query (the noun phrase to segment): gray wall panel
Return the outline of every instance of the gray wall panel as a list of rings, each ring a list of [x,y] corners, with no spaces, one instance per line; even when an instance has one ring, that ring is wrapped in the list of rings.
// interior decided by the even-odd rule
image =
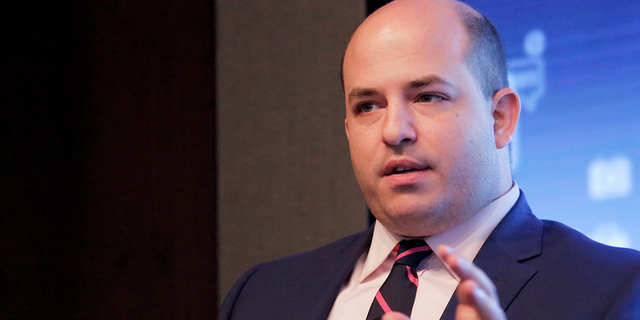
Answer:
[[[239,275],[257,263],[314,248],[366,228],[365,204],[352,172],[344,126],[344,100],[339,78],[339,67],[342,54],[351,34],[364,17],[364,0],[323,2],[307,1],[217,1],[217,75],[218,177],[219,295],[222,300]]]

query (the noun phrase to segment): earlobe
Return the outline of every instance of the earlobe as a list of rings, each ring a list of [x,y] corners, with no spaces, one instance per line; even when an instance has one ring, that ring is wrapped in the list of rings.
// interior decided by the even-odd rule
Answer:
[[[520,100],[518,95],[512,88],[505,88],[495,93],[492,99],[492,106],[494,121],[494,132],[497,150],[507,147],[513,136],[514,136],[520,113]]]

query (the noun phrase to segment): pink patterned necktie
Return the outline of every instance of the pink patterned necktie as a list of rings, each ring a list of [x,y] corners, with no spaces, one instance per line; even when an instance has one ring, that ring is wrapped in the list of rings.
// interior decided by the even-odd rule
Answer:
[[[431,248],[427,245],[425,241],[421,240],[402,240],[398,245],[398,253],[391,271],[389,275],[377,293],[368,313],[367,320],[379,320],[386,313],[394,311],[410,315],[416,294],[418,281],[416,270],[421,261],[432,253]]]

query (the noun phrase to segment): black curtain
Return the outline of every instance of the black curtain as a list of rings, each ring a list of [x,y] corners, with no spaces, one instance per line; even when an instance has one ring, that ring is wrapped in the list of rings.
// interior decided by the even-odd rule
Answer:
[[[104,319],[122,318],[211,319],[216,315],[215,123],[214,88],[215,10],[213,1],[96,0],[92,1],[12,1],[3,4],[2,114],[2,172],[0,201],[0,318],[81,318]]]

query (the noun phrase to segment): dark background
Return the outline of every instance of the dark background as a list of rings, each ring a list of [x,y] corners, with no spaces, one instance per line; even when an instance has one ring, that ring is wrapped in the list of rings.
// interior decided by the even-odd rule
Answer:
[[[0,318],[183,319],[215,317],[217,301],[216,290],[216,230],[215,83],[215,10],[213,1],[144,0],[41,1],[5,1],[0,8],[3,13],[1,139],[2,169],[0,199]]]
[[[315,248],[367,227],[364,201],[353,176],[344,129],[344,98],[339,79],[340,61],[349,37],[365,16],[365,3],[361,0],[326,2],[311,0],[257,2],[252,0],[204,1],[101,0],[48,2],[40,0],[32,2],[11,1],[2,5],[2,72],[0,212],[0,319],[215,319],[219,303],[239,276],[256,263]]]

